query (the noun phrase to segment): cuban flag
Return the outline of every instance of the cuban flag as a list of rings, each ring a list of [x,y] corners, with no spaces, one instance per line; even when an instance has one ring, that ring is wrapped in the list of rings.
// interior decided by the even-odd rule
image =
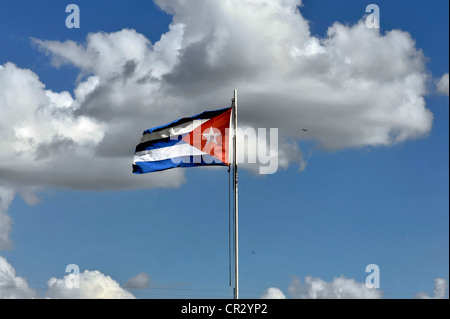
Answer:
[[[226,166],[230,164],[229,155],[229,142],[232,107],[215,111],[208,111],[189,118],[180,119],[169,124],[144,131],[142,138],[139,144],[136,148],[133,164],[133,174],[145,174],[180,167],[192,167],[208,165],[221,166]]]

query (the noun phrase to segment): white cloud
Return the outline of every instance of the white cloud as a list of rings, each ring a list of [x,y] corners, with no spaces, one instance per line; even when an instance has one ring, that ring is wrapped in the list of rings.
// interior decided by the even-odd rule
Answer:
[[[426,109],[424,99],[427,76],[424,69],[424,57],[408,33],[396,30],[381,34],[376,30],[366,28],[362,21],[350,27],[337,23],[330,27],[326,38],[321,39],[311,35],[308,24],[296,7],[300,1],[250,1],[224,0],[179,2],[181,1],[156,1],[161,7],[174,15],[170,29],[155,45],[134,30],[123,30],[112,34],[98,33],[89,35],[85,44],[36,40],[40,47],[52,56],[53,60],[79,67],[83,73],[95,75],[97,84],[90,94],[81,99],[78,114],[93,118],[109,127],[114,127],[118,118],[128,124],[117,127],[117,133],[111,133],[101,142],[100,150],[123,153],[119,146],[108,145],[108,141],[121,136],[129,126],[139,124],[149,126],[156,125],[209,108],[226,105],[234,87],[241,91],[241,122],[252,127],[280,127],[282,137],[305,138],[300,128],[310,128],[308,139],[317,139],[322,146],[332,149],[367,146],[390,145],[426,135],[431,130],[433,115]]]
[[[291,296],[296,299],[380,299],[383,295],[381,291],[377,289],[371,289],[366,287],[365,283],[359,283],[352,279],[348,279],[343,276],[334,279],[330,282],[327,282],[319,278],[315,278],[311,276],[305,277],[305,281],[303,284],[300,279],[296,278],[295,277],[288,290]]]
[[[11,63],[6,63],[0,70],[0,133],[2,140],[2,146],[0,150],[0,166],[1,186],[12,188],[50,186],[80,189],[100,189],[157,187],[177,187],[185,180],[181,172],[168,172],[154,175],[152,179],[137,178],[131,174],[131,165],[134,148],[130,142],[126,145],[128,156],[102,156],[97,154],[97,147],[107,134],[107,128],[113,129],[112,126],[85,115],[77,115],[80,104],[97,83],[96,78],[91,78],[79,85],[76,91],[78,100],[73,99],[68,92],[57,93],[44,89],[44,85],[32,71],[21,69]],[[138,142],[141,132],[127,128],[128,133],[122,132]]]
[[[7,213],[7,211],[14,198],[14,192],[8,189],[0,187],[0,250],[4,250],[12,248],[12,242],[10,237],[10,233],[12,226],[12,221],[11,217]]]
[[[447,280],[443,278],[436,278],[435,281],[434,297],[431,297],[429,293],[423,292],[419,293],[415,295],[416,299],[443,299],[448,298],[448,294],[449,286]]]
[[[123,284],[123,287],[129,289],[146,289],[150,287],[150,278],[148,274],[144,273],[141,273],[136,276],[129,279]]]
[[[73,97],[67,92],[58,93],[47,90],[32,71],[20,69],[9,62],[0,68],[1,134],[5,145],[0,152],[2,163],[15,159],[20,169],[30,165],[30,159],[39,160],[30,168],[49,175],[51,164],[68,160],[69,164],[82,163],[70,173],[56,171],[47,179],[37,175],[34,184],[59,184],[57,175],[63,174],[68,187],[88,187],[93,180],[87,178],[86,183],[70,182],[75,175],[90,176],[96,161],[107,159],[128,169],[113,184],[107,174],[97,173],[98,187],[131,187],[137,179],[124,178],[129,170],[128,163],[141,130],[207,109],[227,106],[234,87],[240,90],[241,122],[244,126],[280,129],[281,146],[290,148],[287,140],[314,139],[328,149],[368,146],[390,145],[426,135],[431,131],[433,116],[425,107],[424,96],[427,76],[424,69],[424,57],[408,33],[396,30],[382,34],[366,27],[362,21],[350,27],[337,23],[331,26],[326,37],[321,39],[311,35],[308,22],[297,8],[301,1],[290,0],[278,1],[221,0],[184,2],[173,1],[156,1],[161,7],[174,15],[169,31],[154,45],[144,35],[129,29],[111,33],[90,33],[85,43],[32,40],[51,57],[54,65],[70,64],[80,69],[80,81]],[[284,168],[294,161],[302,164],[301,151],[279,153]],[[0,175],[11,175],[13,171],[0,164]],[[151,185],[175,186],[180,183],[166,184],[160,179]],[[309,133],[305,135],[301,128],[309,128]],[[144,187],[140,182],[135,187]]]
[[[437,89],[438,93],[449,96],[449,73],[447,73],[443,75],[437,83]]]
[[[124,289],[114,280],[110,277],[103,274],[98,271],[85,271],[79,275],[79,287],[68,285],[67,284],[68,275],[61,279],[51,278],[47,283],[49,288],[46,294],[46,298],[63,299],[135,299],[135,297],[129,292]],[[73,280],[70,277],[69,280]]]
[[[32,152],[42,145],[50,145],[58,141],[66,140],[79,145],[81,149],[87,149],[86,153],[103,138],[104,126],[84,116],[76,118],[73,114],[77,107],[76,103],[68,92],[57,93],[44,89],[44,84],[40,82],[38,76],[29,70],[21,69],[11,63],[7,63],[0,70],[0,99],[1,111],[0,124],[3,140],[0,156],[2,162],[8,159],[8,154],[14,154],[16,161],[22,161],[29,157]],[[42,154],[44,158],[53,154]]]
[[[0,256],[0,299],[23,299],[36,298],[37,296],[35,290],[29,287],[25,279],[21,277],[17,277],[15,270],[6,260],[6,259]]]
[[[74,272],[60,279],[53,277],[47,281],[48,289],[42,296],[38,296],[35,290],[29,286],[25,278],[17,276],[14,268],[4,257],[0,256],[0,299],[18,299],[41,298],[70,299],[135,299],[134,295],[125,289],[145,289],[149,287],[150,281],[148,274],[142,273],[128,280],[122,287],[115,280],[99,271],[85,271],[79,274],[77,281]],[[308,276],[303,283],[295,276],[288,289],[289,295],[295,299],[379,299],[384,296],[379,289],[370,289],[363,283],[359,283],[352,279],[348,279],[343,276],[333,279],[330,283],[318,278]],[[434,298],[424,292],[419,293],[414,296],[420,299],[441,299],[448,298],[448,283],[446,279],[438,278],[435,281]],[[278,288],[272,287],[263,292],[262,299],[287,299],[286,295]]]
[[[282,291],[280,289],[272,287],[273,288],[269,288],[261,297],[261,299],[286,299],[286,297]]]
[[[4,257],[0,256],[0,299],[19,299],[42,298],[69,299],[135,299],[134,295],[124,289],[114,280],[110,277],[105,275],[98,271],[85,271],[79,275],[79,286],[73,285],[73,278],[74,274],[67,275],[61,279],[51,278],[48,282],[48,291],[42,296],[38,296],[35,290],[29,286],[25,278],[16,276],[16,272],[12,265],[8,263]]]

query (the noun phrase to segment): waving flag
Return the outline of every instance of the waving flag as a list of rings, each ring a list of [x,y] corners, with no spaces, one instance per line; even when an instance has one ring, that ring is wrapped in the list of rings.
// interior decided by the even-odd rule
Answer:
[[[184,118],[173,122],[169,124],[144,131],[143,136],[139,144],[136,148],[133,165],[133,173],[138,174],[143,174],[170,169],[178,167],[193,167],[207,165],[224,166],[229,165],[229,133],[231,118],[232,108],[221,109],[221,110],[205,112],[189,118]]]

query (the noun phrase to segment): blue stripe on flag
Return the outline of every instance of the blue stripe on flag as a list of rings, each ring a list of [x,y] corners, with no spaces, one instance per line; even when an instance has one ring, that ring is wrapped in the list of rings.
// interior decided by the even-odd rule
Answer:
[[[207,165],[212,166],[227,166],[227,165],[210,155],[206,154],[205,155],[193,156],[187,156],[174,158],[160,161],[150,162],[138,162],[133,165],[133,173],[138,175],[143,174],[166,170],[174,168],[185,167],[194,167]]]

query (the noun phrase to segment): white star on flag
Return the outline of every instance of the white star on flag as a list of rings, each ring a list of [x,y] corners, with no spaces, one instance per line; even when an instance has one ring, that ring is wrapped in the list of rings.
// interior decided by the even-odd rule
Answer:
[[[201,134],[207,139],[206,147],[211,141],[217,145],[218,144],[217,139],[217,137],[221,135],[221,133],[214,133],[214,131],[212,127],[211,127],[208,133]]]

